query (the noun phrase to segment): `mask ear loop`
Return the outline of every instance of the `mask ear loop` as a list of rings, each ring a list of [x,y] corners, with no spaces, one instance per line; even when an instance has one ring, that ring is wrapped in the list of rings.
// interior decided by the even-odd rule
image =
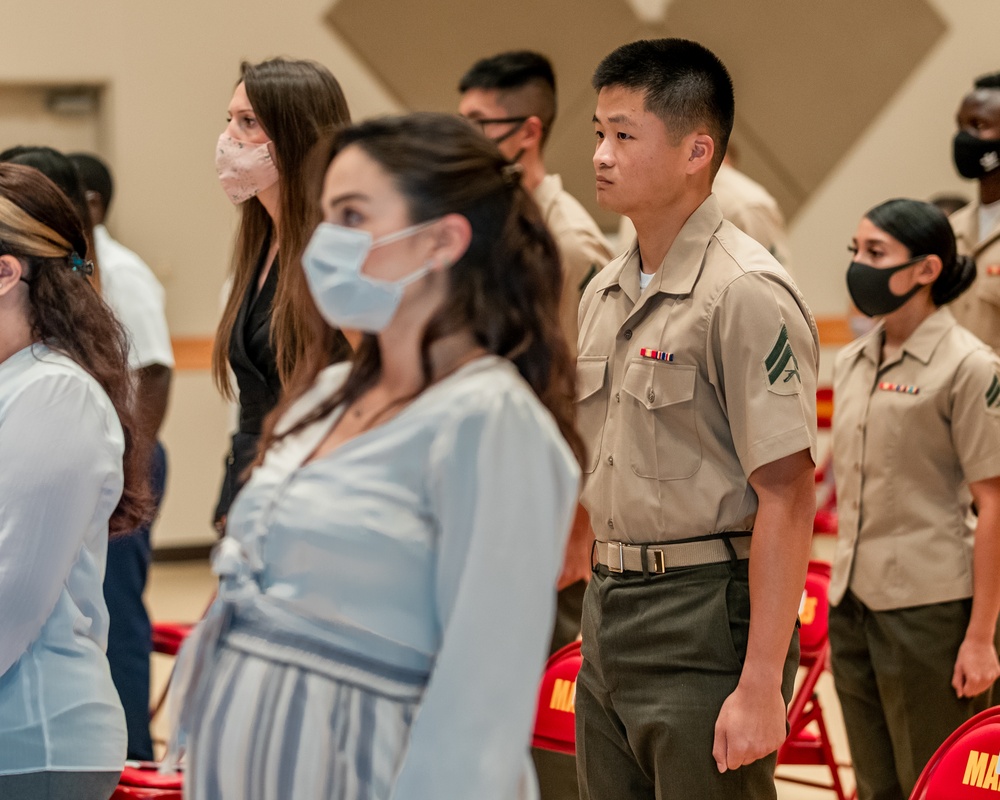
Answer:
[[[428,221],[415,224],[373,240],[370,249],[374,249],[409,237],[414,235],[438,222],[440,218],[436,218]]]

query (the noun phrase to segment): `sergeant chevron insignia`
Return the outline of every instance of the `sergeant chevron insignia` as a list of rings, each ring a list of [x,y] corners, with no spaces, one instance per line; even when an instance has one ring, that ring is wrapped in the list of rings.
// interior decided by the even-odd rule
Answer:
[[[783,394],[797,393],[801,385],[801,379],[798,362],[790,344],[786,325],[782,324],[776,340],[767,356],[763,360],[763,366],[770,390]]]

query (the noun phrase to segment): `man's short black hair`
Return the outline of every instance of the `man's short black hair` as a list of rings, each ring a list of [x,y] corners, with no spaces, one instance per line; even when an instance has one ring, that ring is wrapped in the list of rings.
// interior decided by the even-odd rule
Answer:
[[[999,72],[979,77],[974,83],[974,88],[979,89],[1000,89],[1000,72]]]
[[[700,124],[706,125],[715,143],[713,170],[717,170],[724,157],[734,122],[734,92],[731,78],[723,63],[709,50],[696,42],[675,38],[636,41],[623,45],[604,58],[595,71],[592,82],[594,89],[617,86],[643,92],[646,110],[658,116],[678,138],[689,133]]]
[[[472,89],[497,90],[501,95],[512,94],[523,89],[534,89],[534,96],[529,100],[526,92],[523,103],[515,102],[511,109],[512,116],[530,115],[540,117],[546,137],[556,117],[556,88],[554,71],[550,61],[544,55],[526,50],[505,52],[477,61],[460,80],[459,91],[463,93]]]
[[[73,162],[79,173],[84,186],[87,191],[94,191],[100,196],[106,213],[110,206],[114,188],[113,180],[108,166],[98,157],[89,153],[78,152],[69,154],[68,158]]]

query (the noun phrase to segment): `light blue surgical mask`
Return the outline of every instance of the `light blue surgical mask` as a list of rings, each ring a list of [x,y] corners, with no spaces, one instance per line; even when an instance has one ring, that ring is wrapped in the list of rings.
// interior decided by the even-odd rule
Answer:
[[[376,333],[385,330],[397,311],[406,286],[422,278],[430,272],[433,261],[428,261],[411,274],[397,281],[382,281],[362,274],[361,270],[371,250],[410,237],[432,225],[436,219],[408,227],[375,240],[369,232],[328,223],[319,223],[303,255],[303,267],[312,296],[323,318],[333,327]]]

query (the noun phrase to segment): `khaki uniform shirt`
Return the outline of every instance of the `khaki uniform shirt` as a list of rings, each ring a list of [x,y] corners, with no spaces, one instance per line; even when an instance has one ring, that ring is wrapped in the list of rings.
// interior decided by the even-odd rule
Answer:
[[[758,500],[747,479],[758,467],[803,450],[814,451],[816,436],[815,390],[819,348],[816,327],[809,310],[788,275],[762,247],[723,218],[716,197],[711,196],[689,217],[645,291],[640,293],[640,260],[637,241],[589,284],[581,305],[578,368],[578,426],[588,450],[582,499],[599,540],[647,543],[753,528]]]
[[[830,592],[831,603],[838,604],[848,588],[871,610],[886,610],[962,599],[972,596],[973,536],[968,483],[1000,475],[1000,358],[956,322],[946,306],[928,317],[906,341],[899,356],[881,365],[882,325],[845,348],[836,357],[834,383],[833,453],[839,515],[839,534]]]
[[[954,213],[950,219],[956,238],[959,254],[972,255],[977,265],[977,277],[972,286],[949,306],[958,322],[995,350],[1000,352],[1000,227],[985,233],[980,233],[978,220],[979,202],[974,202]]]
[[[560,323],[573,357],[575,353],[578,332],[577,327],[578,310],[583,290],[587,284],[614,256],[609,244],[594,221],[580,203],[563,189],[560,177],[554,173],[545,177],[534,193],[534,198],[541,210],[543,218],[559,248],[563,273],[563,288],[559,311]]]

